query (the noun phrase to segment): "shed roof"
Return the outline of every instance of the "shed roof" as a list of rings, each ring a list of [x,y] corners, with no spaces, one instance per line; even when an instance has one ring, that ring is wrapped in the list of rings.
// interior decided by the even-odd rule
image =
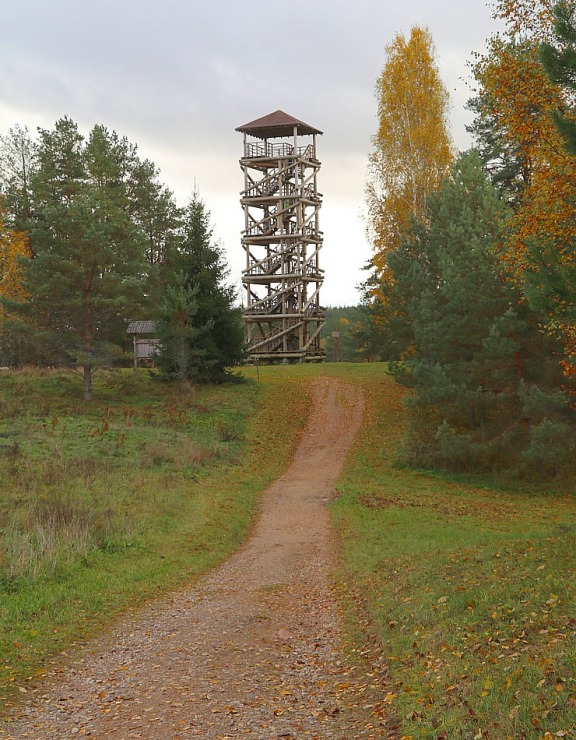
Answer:
[[[156,330],[156,321],[145,320],[147,321],[132,321],[128,324],[127,333],[130,334],[153,334]]]
[[[297,133],[303,135],[322,134],[323,132],[288,114],[281,110],[276,111],[237,128],[236,131],[249,134],[258,138],[265,139],[269,138],[289,136],[293,135],[294,127],[297,127]]]

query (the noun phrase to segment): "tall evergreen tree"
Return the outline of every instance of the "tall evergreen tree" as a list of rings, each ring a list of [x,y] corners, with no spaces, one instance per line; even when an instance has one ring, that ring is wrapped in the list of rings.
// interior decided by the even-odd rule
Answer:
[[[175,284],[167,287],[156,324],[157,335],[162,338],[156,362],[168,378],[180,381],[189,379],[203,359],[205,354],[198,340],[202,333],[210,329],[210,325],[198,326],[196,319],[198,308],[197,296],[199,288],[190,286],[185,275],[181,273],[176,276]]]
[[[529,425],[538,426],[545,404],[536,412],[525,399],[531,396],[531,388],[545,387],[551,382],[546,373],[554,373],[550,352],[544,346],[548,340],[539,333],[536,318],[522,301],[517,289],[507,280],[495,247],[506,219],[503,204],[484,173],[478,153],[472,152],[461,156],[440,191],[428,199],[428,224],[415,224],[411,236],[390,259],[397,278],[397,289],[406,291],[414,338],[414,353],[406,364],[415,393],[411,403],[413,460],[421,464],[437,465],[461,469],[489,469],[507,459],[518,458],[530,445]],[[546,414],[564,413],[557,397],[542,390],[549,403]]]
[[[127,181],[129,200],[129,212],[132,219],[139,229],[146,245],[146,257],[150,267],[149,272],[154,278],[158,266],[167,261],[178,246],[178,234],[182,224],[183,210],[177,206],[172,192],[160,182],[158,170],[150,160],[141,160],[134,155],[131,160]]]
[[[561,212],[556,219],[563,227],[558,229],[550,229],[530,241],[527,248],[529,267],[524,277],[525,290],[529,301],[540,313],[543,324],[551,333],[562,337],[565,347],[565,354],[562,363],[566,376],[573,381],[576,376],[576,249],[576,193],[574,189],[574,167],[576,152],[576,106],[574,101],[576,92],[576,4],[572,1],[564,0],[553,7],[553,38],[540,44],[540,60],[551,82],[559,86],[562,98],[550,115],[565,144],[569,159],[568,187],[555,189],[555,202],[547,207],[550,212],[560,205]]]
[[[563,1],[558,3],[554,7],[554,44],[546,42],[540,43],[540,59],[550,80],[565,90],[568,104],[567,109],[552,111],[552,117],[557,127],[564,139],[568,150],[572,155],[576,155],[576,111],[573,104],[576,87],[576,3]]]
[[[185,277],[185,286],[193,290],[196,307],[193,321],[198,333],[190,340],[194,350],[188,370],[188,377],[203,382],[219,382],[226,378],[228,368],[238,365],[244,356],[244,328],[240,308],[235,306],[236,295],[234,288],[226,283],[228,271],[221,247],[214,241],[209,212],[200,196],[196,192],[186,208],[178,251],[170,256],[163,268],[163,285],[176,285],[181,271]],[[170,364],[164,363],[163,369],[171,375]]]
[[[126,320],[135,313],[142,299],[145,275],[144,245],[127,209],[126,170],[131,154],[126,142],[101,126],[94,127],[86,141],[69,117],[57,121],[53,130],[41,130],[38,148],[38,166],[31,180],[32,214],[30,236],[34,257],[29,260],[24,271],[24,286],[29,298],[26,303],[12,304],[11,309],[31,318],[39,334],[48,339],[53,355],[60,360],[64,358],[83,366],[85,400],[92,399],[92,369],[110,359],[124,337]]]

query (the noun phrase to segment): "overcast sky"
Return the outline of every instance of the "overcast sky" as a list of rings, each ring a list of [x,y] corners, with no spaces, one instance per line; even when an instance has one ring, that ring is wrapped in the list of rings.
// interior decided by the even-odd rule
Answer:
[[[98,122],[138,144],[140,156],[153,160],[161,170],[161,178],[183,205],[196,185],[211,212],[216,235],[223,244],[236,286],[245,260],[239,237],[244,220],[238,199],[243,182],[238,160],[242,152],[242,137],[234,128],[280,108],[324,132],[317,142],[320,161],[319,188],[324,197],[320,220],[325,239],[321,259],[326,275],[321,302],[326,305],[346,305],[358,302],[357,284],[365,278],[361,268],[370,256],[362,217],[367,156],[377,127],[374,85],[384,63],[384,48],[399,31],[408,36],[413,24],[428,26],[435,41],[441,74],[452,99],[452,135],[461,150],[471,145],[464,127],[471,119],[463,107],[470,96],[469,64],[473,51],[482,51],[495,26],[486,0],[254,0],[21,0],[3,4],[0,55],[0,134],[19,123],[34,132],[38,126],[50,129],[58,118],[68,114],[85,133]]]

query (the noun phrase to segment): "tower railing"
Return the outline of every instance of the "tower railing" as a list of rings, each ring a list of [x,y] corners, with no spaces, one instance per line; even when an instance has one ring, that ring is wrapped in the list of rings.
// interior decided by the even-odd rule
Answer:
[[[314,146],[310,144],[303,146],[295,147],[289,143],[251,142],[246,142],[245,147],[245,158],[276,158],[296,156],[309,160],[314,159]]]

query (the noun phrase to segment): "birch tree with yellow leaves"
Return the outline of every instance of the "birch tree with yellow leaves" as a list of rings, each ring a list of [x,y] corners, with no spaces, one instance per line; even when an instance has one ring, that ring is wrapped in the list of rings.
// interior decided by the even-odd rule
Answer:
[[[426,28],[414,26],[408,39],[399,33],[385,49],[385,63],[375,88],[378,110],[378,129],[372,140],[366,194],[368,216],[367,231],[373,250],[373,256],[368,266],[371,275],[364,284],[364,316],[357,337],[368,337],[368,344],[380,359],[395,359],[404,356],[411,344],[411,330],[406,318],[403,296],[394,289],[394,276],[387,257],[398,248],[412,221],[425,219],[425,207],[428,194],[438,189],[450,170],[454,155],[448,124],[449,96],[439,74],[432,37]]]
[[[374,251],[374,263],[379,280],[384,283],[393,278],[389,273],[386,256],[397,247],[413,216],[418,220],[424,218],[427,195],[438,188],[448,173],[454,157],[448,123],[449,95],[440,77],[433,40],[428,29],[414,25],[408,39],[399,33],[386,48],[386,61],[376,84],[379,126],[372,142],[367,189],[367,201],[370,233]]]

